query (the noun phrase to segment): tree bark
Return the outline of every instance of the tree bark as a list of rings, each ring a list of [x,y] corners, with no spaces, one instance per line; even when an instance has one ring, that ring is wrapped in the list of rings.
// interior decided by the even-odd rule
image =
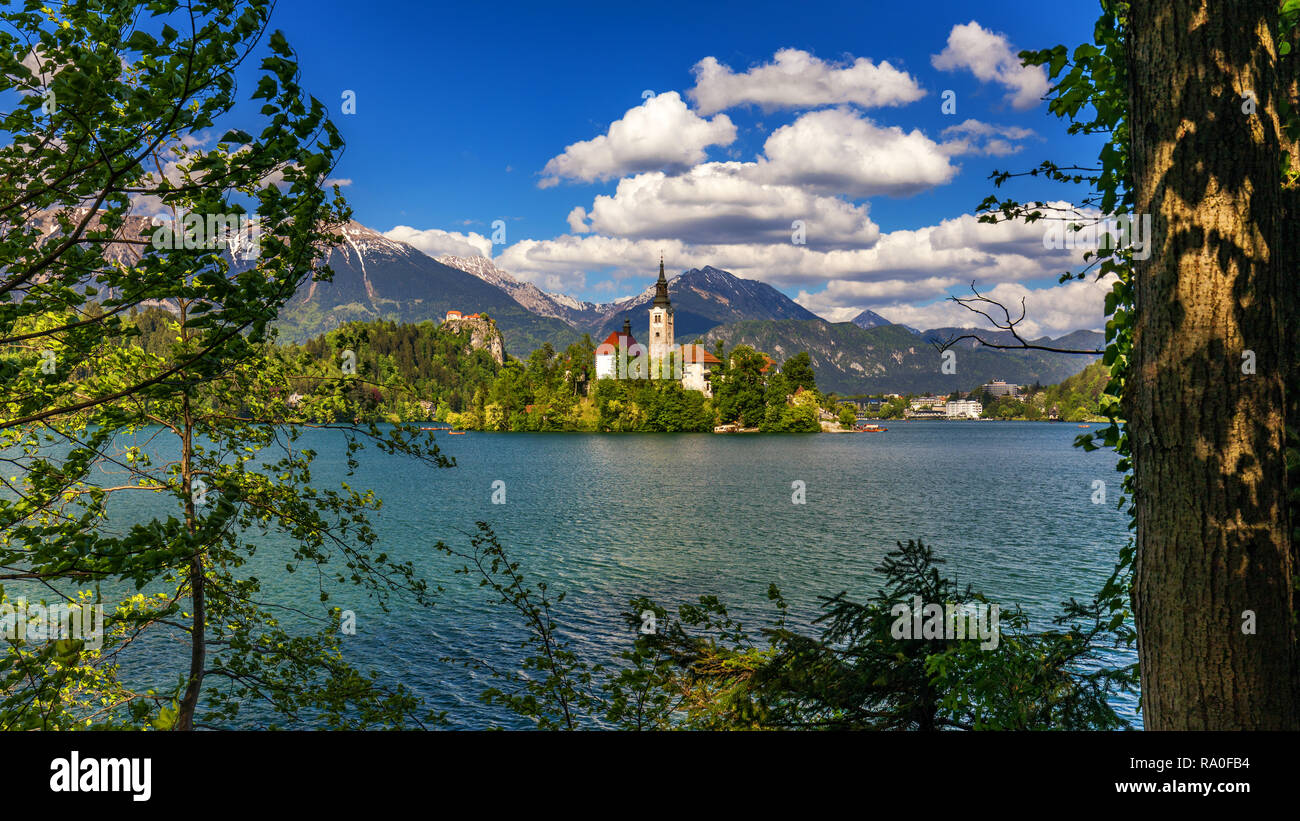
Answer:
[[[1148,729],[1293,729],[1298,728],[1295,631],[1292,621],[1293,568],[1284,458],[1285,381],[1290,365],[1284,339],[1284,265],[1277,93],[1280,88],[1271,25],[1277,17],[1277,0],[1254,0],[1213,7],[1205,0],[1134,0],[1129,18],[1129,93],[1135,211],[1152,215],[1151,257],[1136,263],[1134,343],[1124,404],[1133,451],[1137,544],[1133,597],[1141,670],[1143,719]],[[1254,373],[1246,373],[1246,353],[1253,354]],[[1254,113],[1247,113],[1247,93],[1254,99]]]

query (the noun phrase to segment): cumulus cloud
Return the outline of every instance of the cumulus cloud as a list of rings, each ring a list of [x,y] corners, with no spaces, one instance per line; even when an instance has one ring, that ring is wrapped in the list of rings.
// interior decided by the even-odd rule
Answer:
[[[539,187],[550,187],[565,179],[589,182],[660,169],[681,170],[706,160],[706,147],[714,145],[730,145],[736,138],[736,127],[726,115],[720,114],[708,120],[691,112],[677,92],[667,92],[650,98],[610,125],[606,134],[567,146],[561,154],[549,160],[543,169]]]
[[[765,187],[728,173],[725,162],[696,167],[691,174],[673,177],[657,172],[623,180],[614,196],[598,198],[591,212],[575,208],[569,219],[587,230],[544,240],[521,240],[501,250],[493,262],[516,277],[551,291],[574,293],[584,288],[589,274],[606,283],[653,276],[662,251],[670,271],[711,264],[743,277],[798,291],[797,302],[831,321],[847,321],[866,307],[912,327],[974,326],[978,317],[955,304],[941,302],[948,294],[965,294],[970,284],[1011,306],[1025,295],[1030,315],[1023,328],[1033,336],[1100,327],[1106,283],[1073,282],[1063,286],[1039,287],[1064,271],[1081,267],[1083,250],[1045,247],[1048,222],[987,224],[968,214],[919,228],[881,233],[852,203],[809,195],[808,207],[825,207],[829,216],[842,219],[849,239],[855,230],[873,238],[868,247],[820,248],[812,242],[818,222],[809,222],[809,244],[794,245],[783,227],[778,238],[768,237],[758,216],[767,207],[781,226],[790,214],[781,210],[786,192],[768,184],[771,201],[754,199]],[[485,237],[399,226],[385,235],[414,244],[426,253],[489,254],[491,246]],[[674,220],[694,209],[715,211],[700,217],[718,228],[730,217],[741,227],[738,231],[699,230]],[[628,235],[613,235],[622,220],[628,221]],[[1069,204],[1057,201],[1048,205],[1063,209]]]
[[[846,280],[832,280],[822,291],[811,293],[802,290],[795,300],[809,310],[833,322],[849,321],[868,307],[886,304],[895,304],[901,299],[933,299],[935,295],[942,294],[965,283],[958,277],[946,276],[932,276],[913,279],[893,279],[865,282]]]
[[[517,243],[500,252],[497,263],[522,279],[538,282],[538,277],[582,271],[613,270],[615,276],[645,276],[656,269],[660,248],[683,268],[712,264],[741,276],[778,286],[820,292],[831,282],[846,282],[820,298],[820,308],[867,307],[870,300],[897,298],[914,301],[939,297],[937,279],[964,286],[974,280],[983,288],[998,283],[1056,279],[1062,271],[1080,266],[1083,249],[1044,248],[1045,221],[1028,226],[1022,223],[982,224],[972,215],[965,215],[930,226],[881,234],[869,248],[818,248],[811,242],[815,225],[809,224],[809,245],[794,245],[786,235],[781,242],[735,241],[707,236],[692,241],[666,233],[656,236],[609,236],[605,232]]]
[[[879,238],[879,227],[869,218],[867,205],[856,205],[835,197],[820,196],[803,187],[755,181],[750,178],[754,165],[738,163],[711,163],[699,165],[682,175],[670,176],[658,172],[621,179],[614,194],[597,196],[590,211],[591,229],[598,233],[630,238],[670,237],[691,243],[791,243],[795,221],[801,221],[806,243],[817,248],[869,246]]]
[[[568,225],[571,232],[577,234],[587,233],[592,230],[587,223],[587,214],[585,209],[580,206],[576,206],[571,210],[566,219]]]
[[[475,232],[463,233],[446,231],[439,229],[418,229],[404,225],[399,225],[382,234],[387,238],[409,244],[432,257],[436,257],[447,254],[465,257],[482,255],[490,258],[492,254],[492,244],[490,239]]]
[[[981,81],[998,83],[1008,89],[1006,100],[1016,109],[1029,109],[1037,105],[1049,88],[1046,72],[1042,66],[1023,66],[1004,35],[991,32],[972,20],[970,23],[955,25],[950,32],[946,47],[938,55],[932,55],[931,64],[940,71],[969,70]]]
[[[982,294],[1007,306],[1018,317],[1021,298],[1025,299],[1025,320],[1016,327],[1023,338],[1032,339],[1044,336],[1058,336],[1076,330],[1101,330],[1104,325],[1104,301],[1114,282],[1114,275],[1109,275],[1099,280],[1088,280],[1031,288],[1019,283],[1002,283],[986,291],[981,289]],[[924,305],[898,304],[880,306],[879,312],[894,322],[920,329],[947,327],[972,327],[987,330],[995,330],[987,320],[949,299]]]
[[[1038,135],[1032,129],[1010,126],[999,126],[968,118],[963,123],[945,128],[940,134],[946,141],[940,146],[943,151],[951,155],[969,154],[999,156],[1005,156],[1019,152],[1023,147],[1018,142]]]
[[[943,148],[918,130],[907,132],[897,126],[881,127],[845,108],[809,112],[772,133],[765,142],[764,153],[750,174],[751,178],[763,181],[805,186],[824,192],[860,197],[880,195],[909,195],[951,181],[958,171]]]
[[[808,248],[817,250],[868,248],[880,237],[878,226],[870,219],[868,205],[851,202],[840,197],[862,198],[880,194],[907,195],[950,181],[957,172],[944,148],[917,131],[881,127],[845,108],[812,111],[769,135],[762,155],[753,162],[704,162],[681,174],[645,173],[621,179],[612,195],[598,195],[589,208],[575,207],[566,218],[572,234],[595,233],[628,238],[670,237],[697,244],[790,243],[798,220]]]
[[[736,106],[755,105],[765,110],[788,108],[804,108],[851,103],[865,108],[903,105],[920,99],[926,93],[912,76],[895,68],[886,61],[876,64],[865,57],[839,63],[824,61],[805,51],[788,47],[776,52],[773,62],[755,66],[742,73],[737,73],[711,56],[703,58],[692,69],[697,83],[688,93],[700,113],[705,115]]]
[[[616,280],[632,277],[643,277],[658,269],[659,253],[663,253],[671,269],[674,260],[691,260],[685,244],[677,240],[637,240],[613,237],[563,235],[549,240],[525,240],[514,243],[502,251],[493,262],[521,280],[531,282],[549,291],[573,291],[583,287],[587,272],[603,271]]]

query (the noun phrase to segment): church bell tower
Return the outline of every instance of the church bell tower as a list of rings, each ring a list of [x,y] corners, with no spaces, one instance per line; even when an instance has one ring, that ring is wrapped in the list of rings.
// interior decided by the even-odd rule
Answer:
[[[673,310],[668,294],[668,285],[666,280],[663,260],[661,255],[659,278],[656,284],[656,292],[650,311],[648,340],[652,374],[658,376],[669,368],[668,359],[674,348]]]

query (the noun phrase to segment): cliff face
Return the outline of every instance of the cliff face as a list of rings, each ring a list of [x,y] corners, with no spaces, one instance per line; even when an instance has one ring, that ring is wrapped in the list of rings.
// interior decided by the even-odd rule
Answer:
[[[494,320],[489,317],[479,317],[448,318],[443,324],[443,328],[454,333],[469,331],[471,335],[470,344],[471,349],[479,349],[488,350],[498,365],[503,364],[505,355],[503,338]]]

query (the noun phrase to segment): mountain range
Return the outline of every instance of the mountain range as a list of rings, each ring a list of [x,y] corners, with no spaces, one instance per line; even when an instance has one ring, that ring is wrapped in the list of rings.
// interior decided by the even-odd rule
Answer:
[[[707,345],[721,338],[729,348],[738,344],[747,344],[781,361],[801,351],[808,351],[819,389],[844,395],[894,393],[923,393],[948,394],[955,390],[968,391],[999,378],[1012,384],[1055,384],[1084,369],[1099,356],[1030,350],[1004,350],[989,348],[969,339],[954,342],[949,349],[954,352],[952,373],[943,373],[943,356],[937,346],[971,330],[946,328],[917,332],[896,323],[864,328],[853,322],[837,323],[815,320],[744,321],[718,326],[705,335]],[[1104,335],[1094,331],[1076,331],[1056,339],[1044,337],[1030,343],[1073,350],[1095,350],[1104,347]],[[1017,344],[1009,332],[978,332],[981,338],[993,344]]]
[[[448,310],[488,314],[494,319],[505,340],[506,350],[523,356],[546,342],[563,349],[582,335],[561,318],[535,313],[491,280],[437,261],[410,245],[390,239],[354,221],[343,227],[344,243],[329,249],[324,261],[335,272],[330,282],[306,282],[284,308],[280,322],[282,337],[299,342],[354,320],[390,319],[399,322],[442,321]]]
[[[964,330],[948,328],[916,331],[868,310],[841,324],[825,321],[766,283],[739,278],[724,270],[708,265],[686,271],[668,280],[678,341],[700,339],[755,346],[782,361],[798,351],[809,351],[821,388],[843,394],[966,390],[996,377],[1020,384],[1058,382],[1082,369],[1097,357],[1028,350],[996,350],[966,339],[956,344],[957,373],[942,374],[934,341],[957,337]],[[585,302],[520,281],[486,257],[432,256],[353,221],[342,228],[343,242],[328,251],[325,261],[335,272],[331,282],[305,282],[283,310],[279,322],[282,338],[299,342],[354,320],[388,319],[400,322],[442,321],[448,310],[489,314],[503,334],[506,351],[521,358],[547,342],[559,351],[589,333],[597,342],[629,319],[635,332],[644,329],[655,287],[608,303]],[[1033,340],[1039,344],[1072,349],[1098,349],[1105,343],[1100,332],[1077,331],[1057,339]],[[128,265],[139,259],[136,246],[114,244],[105,249],[110,258]],[[51,217],[39,216],[32,223],[45,235],[59,230]],[[1014,344],[1008,333],[980,332],[986,341]],[[131,216],[129,230],[148,231],[148,220]]]
[[[996,350],[967,339],[955,344],[957,373],[943,374],[934,342],[959,336],[963,329],[915,330],[866,309],[849,322],[829,323],[770,286],[706,264],[669,279],[677,340],[723,340],[730,346],[744,343],[769,353],[780,361],[800,351],[809,351],[821,388],[843,394],[968,390],[993,378],[1021,384],[1058,382],[1084,368],[1098,357],[1029,350]],[[630,319],[634,332],[643,327],[654,295],[653,285],[636,295],[605,303],[580,301],[515,278],[489,258],[446,255],[435,258],[353,221],[344,228],[344,242],[329,251],[326,261],[335,272],[331,283],[306,283],[289,304],[280,321],[284,337],[303,340],[352,320],[387,318],[402,322],[441,321],[449,309],[489,314],[503,333],[507,352],[522,358],[545,342],[560,350],[587,333],[597,342]],[[1088,350],[1104,346],[1100,332],[1078,331],[1057,339],[1031,340],[1039,345]],[[1003,344],[1013,342],[1006,332],[980,332],[983,339]]]

